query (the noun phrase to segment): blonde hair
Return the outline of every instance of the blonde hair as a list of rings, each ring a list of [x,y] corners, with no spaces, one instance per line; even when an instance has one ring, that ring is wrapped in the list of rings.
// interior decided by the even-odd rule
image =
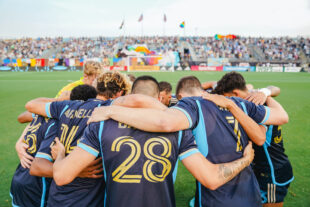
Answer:
[[[102,65],[98,62],[89,60],[90,61],[88,61],[84,64],[84,68],[83,72],[88,76],[95,75],[99,75],[101,73],[102,69]]]
[[[117,71],[108,71],[108,72],[101,73],[97,79],[97,93],[109,99],[114,97],[117,93],[123,91],[122,95],[126,95],[130,93],[131,89],[131,83],[129,79],[126,75],[124,75]]]

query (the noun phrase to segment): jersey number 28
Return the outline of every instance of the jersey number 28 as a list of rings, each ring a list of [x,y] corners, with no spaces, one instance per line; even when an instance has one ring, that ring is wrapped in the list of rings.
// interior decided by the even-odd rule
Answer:
[[[143,152],[147,159],[143,166],[143,174],[144,178],[150,182],[163,182],[171,170],[171,163],[168,159],[171,155],[171,143],[169,139],[160,136],[155,138],[149,138],[145,143],[143,148]],[[142,175],[137,174],[135,175],[129,175],[125,173],[136,163],[139,158],[141,154],[141,146],[133,137],[127,136],[123,136],[118,138],[113,142],[111,147],[111,151],[119,152],[122,145],[127,145],[131,148],[131,152],[129,156],[122,163],[122,164],[113,171],[112,176],[114,181],[122,183],[140,183],[141,181]],[[153,173],[152,168],[156,163],[160,163],[162,166],[162,173],[158,174]],[[154,154],[154,147],[158,145],[163,147],[163,152],[159,155]]]

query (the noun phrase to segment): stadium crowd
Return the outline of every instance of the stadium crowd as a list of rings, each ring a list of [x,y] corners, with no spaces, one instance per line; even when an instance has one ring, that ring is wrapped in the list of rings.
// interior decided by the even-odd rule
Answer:
[[[304,39],[303,37],[300,42],[300,46],[304,51],[305,55],[309,58],[310,58],[310,39],[308,38]]]
[[[20,162],[12,179],[11,192],[12,206],[104,206],[175,207],[174,185],[178,160],[180,159],[189,172],[197,179],[195,198],[190,202],[190,206],[219,207],[228,206],[232,207],[249,206],[253,207],[282,206],[290,183],[294,179],[291,165],[284,151],[281,125],[288,123],[288,115],[281,105],[271,97],[280,94],[280,88],[271,86],[256,91],[251,85],[246,83],[241,74],[234,72],[227,73],[218,81],[201,83],[195,76],[187,76],[180,79],[177,85],[175,95],[171,94],[172,88],[169,82],[159,82],[151,76],[129,77],[116,71],[103,72],[102,66],[94,61],[87,61],[84,66],[84,74],[81,79],[67,85],[57,94],[56,98],[35,98],[24,105],[28,111],[21,114],[18,119],[22,123],[30,122],[16,143],[16,149]]]
[[[34,58],[41,57],[42,54],[46,51],[57,46],[58,42],[60,42],[60,38],[39,38],[35,39],[29,38],[24,38],[22,39],[18,39],[0,40],[0,59],[11,58],[9,59],[16,58]]]
[[[267,60],[297,60],[300,58],[299,55],[299,47],[298,47],[301,41],[301,39],[295,39],[286,37],[286,38],[280,37],[282,38],[254,38],[254,43],[257,47],[261,49],[265,56],[266,61]]]
[[[248,45],[250,40],[251,39],[242,37],[238,39],[232,39],[223,41],[221,40],[216,40],[212,37],[194,37],[192,38],[188,38],[188,40],[194,48],[196,53],[200,59],[213,58],[219,58],[240,59],[249,60],[252,56],[251,52],[250,52],[247,47],[247,43]]]
[[[250,47],[255,46],[261,51],[264,56],[265,60],[284,60],[288,61],[300,59],[300,51],[303,51],[308,58],[310,55],[310,38],[291,38],[287,37],[271,38],[263,38],[241,37],[234,39],[229,39],[217,40],[213,37],[180,37],[172,36],[168,37],[152,36],[150,37],[97,37],[91,38],[87,37],[73,38],[39,38],[35,39],[29,38],[0,40],[0,59],[11,58],[40,58],[45,52],[50,51],[50,53],[46,53],[45,58],[95,58],[114,57],[118,50],[130,45],[146,45],[149,49],[161,54],[170,49],[177,49],[182,41],[188,42],[194,50],[198,58],[202,59],[211,58],[223,58],[249,60],[251,58],[255,58],[253,53]]]

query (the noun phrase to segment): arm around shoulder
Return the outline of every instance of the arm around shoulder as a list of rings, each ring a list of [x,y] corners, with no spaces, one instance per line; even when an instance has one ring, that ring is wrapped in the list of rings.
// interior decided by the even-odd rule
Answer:
[[[30,100],[30,101],[26,103],[25,107],[29,112],[37,114],[43,116],[47,116],[45,108],[47,103],[55,101],[57,101],[57,99],[53,98],[38,98],[36,99]]]
[[[270,97],[268,97],[266,101],[266,103],[269,108],[269,115],[267,110],[267,116],[269,116],[264,124],[271,125],[281,125],[285,124],[289,122],[289,117],[287,113],[283,107],[277,101]]]

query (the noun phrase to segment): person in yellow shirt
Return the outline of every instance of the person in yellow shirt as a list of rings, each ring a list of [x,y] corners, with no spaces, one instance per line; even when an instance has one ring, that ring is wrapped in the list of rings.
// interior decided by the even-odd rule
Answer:
[[[61,89],[57,94],[55,98],[64,97],[70,97],[70,94],[73,88],[74,88],[77,86],[85,84],[92,85],[97,76],[101,73],[101,65],[99,62],[91,61],[87,61],[84,66],[83,75],[83,76],[81,79],[74,82],[70,83]]]

